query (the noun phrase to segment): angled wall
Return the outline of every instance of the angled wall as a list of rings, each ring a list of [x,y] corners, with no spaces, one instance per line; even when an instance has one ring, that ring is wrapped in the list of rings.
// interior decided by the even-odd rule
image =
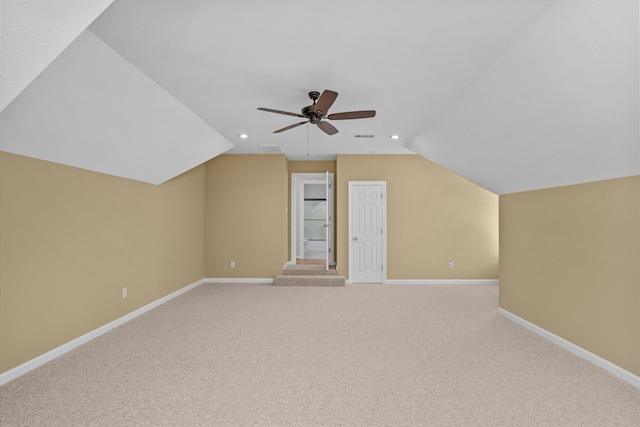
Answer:
[[[8,153],[0,152],[0,372],[4,372],[201,279],[204,271],[204,224],[205,168],[200,166],[160,186],[115,177]],[[122,299],[121,290],[128,287],[128,298]]]
[[[640,376],[640,175],[590,183],[510,194],[500,196],[500,307],[633,373]]]

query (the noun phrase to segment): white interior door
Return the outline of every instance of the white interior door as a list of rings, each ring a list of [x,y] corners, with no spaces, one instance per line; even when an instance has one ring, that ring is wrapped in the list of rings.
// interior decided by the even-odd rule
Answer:
[[[327,271],[331,266],[335,265],[334,244],[334,176],[332,173],[326,172],[325,177],[325,182],[327,199],[326,210],[327,208],[326,215],[327,220],[325,226],[325,236],[327,244],[325,257],[326,261],[326,266]]]
[[[349,228],[350,246],[349,256],[350,260],[350,278],[353,283],[383,283],[385,278],[386,248],[385,230],[386,224],[385,216],[386,212],[384,199],[386,187],[386,182],[366,182],[350,181],[349,186],[349,218],[350,224]]]

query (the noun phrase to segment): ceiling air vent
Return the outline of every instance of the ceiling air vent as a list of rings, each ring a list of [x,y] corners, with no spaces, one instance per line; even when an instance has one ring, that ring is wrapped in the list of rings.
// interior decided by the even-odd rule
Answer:
[[[281,147],[282,146],[276,145],[271,145],[261,144],[260,146],[263,151],[268,154],[284,154],[284,152]]]
[[[376,135],[366,134],[357,134],[353,136],[356,138],[374,138],[375,136]]]

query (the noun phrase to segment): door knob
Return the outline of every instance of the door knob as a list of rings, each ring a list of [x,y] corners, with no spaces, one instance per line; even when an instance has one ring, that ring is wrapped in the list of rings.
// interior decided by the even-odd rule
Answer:
[[[355,241],[358,241],[358,237],[353,237],[354,242]]]

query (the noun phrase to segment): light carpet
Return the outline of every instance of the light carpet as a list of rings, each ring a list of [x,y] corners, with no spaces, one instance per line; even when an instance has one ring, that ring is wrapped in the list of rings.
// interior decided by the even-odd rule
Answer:
[[[640,391],[632,386],[502,317],[497,313],[498,285],[348,285],[344,287],[277,287],[264,284],[204,284],[29,373],[0,388],[0,426],[390,426],[640,426]]]

